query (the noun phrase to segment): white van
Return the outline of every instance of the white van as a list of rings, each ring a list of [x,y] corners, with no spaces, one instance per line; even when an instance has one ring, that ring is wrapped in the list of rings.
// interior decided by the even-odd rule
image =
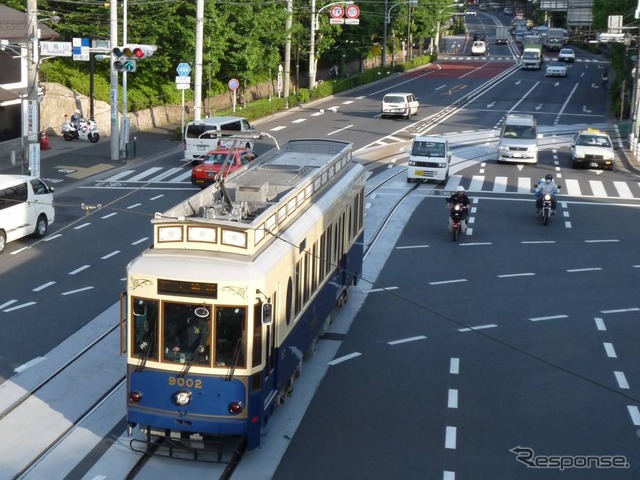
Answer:
[[[0,175],[0,254],[4,251],[7,243],[28,235],[40,238],[45,236],[49,224],[53,223],[55,216],[55,212],[53,204],[53,188],[48,186],[45,182],[38,178],[24,175]]]
[[[534,116],[527,114],[507,114],[504,119],[502,125],[499,138],[497,162],[526,163],[537,164],[538,160],[538,139],[542,137],[537,132],[537,124]]]
[[[247,119],[238,117],[212,117],[190,122],[186,125],[184,135],[185,156],[183,161],[201,161],[208,152],[219,147],[223,147],[232,148],[234,141],[233,136],[227,132],[252,133],[254,130]],[[235,147],[253,148],[253,142],[251,139],[243,138],[237,140]]]
[[[414,139],[412,144],[407,171],[407,182],[410,183],[415,181],[436,180],[444,183],[448,179],[451,156],[447,138],[440,136],[421,136]]]

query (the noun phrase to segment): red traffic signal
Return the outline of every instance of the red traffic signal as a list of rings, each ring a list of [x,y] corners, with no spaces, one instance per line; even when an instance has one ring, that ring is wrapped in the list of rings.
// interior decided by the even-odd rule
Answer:
[[[152,56],[157,49],[156,45],[149,45],[133,44],[128,46],[117,47],[113,48],[112,53],[117,57],[122,57],[137,60],[135,59],[141,60]]]

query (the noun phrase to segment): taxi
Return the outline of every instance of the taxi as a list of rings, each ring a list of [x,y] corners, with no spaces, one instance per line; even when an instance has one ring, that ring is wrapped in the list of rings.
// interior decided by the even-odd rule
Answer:
[[[573,137],[570,149],[570,157],[572,169],[580,166],[584,166],[588,168],[604,168],[612,171],[614,164],[614,150],[617,150],[613,145],[609,136],[606,132],[595,129],[579,130]]]
[[[237,148],[230,152],[228,148],[224,148],[220,147],[207,153],[202,163],[192,169],[191,180],[192,185],[197,186],[203,189],[212,184],[216,181],[224,164],[224,177],[248,164],[258,156],[253,150],[245,148]]]

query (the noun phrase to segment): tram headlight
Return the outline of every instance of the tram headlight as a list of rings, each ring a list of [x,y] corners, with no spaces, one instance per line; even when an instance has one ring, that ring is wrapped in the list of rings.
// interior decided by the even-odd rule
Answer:
[[[238,415],[242,413],[244,410],[244,405],[240,402],[233,402],[229,404],[228,409],[229,407],[229,412],[234,415]]]
[[[178,405],[180,406],[184,406],[190,403],[192,396],[191,392],[185,391],[178,391],[174,396],[174,402]]]

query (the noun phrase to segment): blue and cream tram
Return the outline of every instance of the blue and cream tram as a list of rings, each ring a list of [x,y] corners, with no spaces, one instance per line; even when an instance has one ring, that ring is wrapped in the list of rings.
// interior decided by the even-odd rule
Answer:
[[[294,140],[263,155],[250,164],[153,219],[154,244],[127,266],[126,325],[127,377],[127,415],[130,428],[138,426],[147,434],[147,442],[156,436],[186,439],[227,436],[246,438],[248,448],[256,448],[273,409],[289,391],[305,355],[328,324],[333,309],[345,301],[348,288],[362,273],[365,175],[363,167],[352,160],[351,143],[330,140]]]

